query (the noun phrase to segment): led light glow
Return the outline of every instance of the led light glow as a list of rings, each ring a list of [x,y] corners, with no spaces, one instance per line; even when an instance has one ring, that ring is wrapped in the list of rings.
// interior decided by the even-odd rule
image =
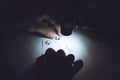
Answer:
[[[73,30],[72,34],[69,36],[64,36],[60,37],[55,34],[55,38],[53,39],[43,38],[45,37],[40,37],[39,42],[40,40],[39,51],[40,53],[44,54],[45,52],[48,48],[52,48],[56,51],[60,49],[63,49],[65,51],[66,55],[71,54],[73,54],[75,56],[75,60],[81,59],[85,56],[87,52],[86,53],[86,48],[85,37],[80,34],[79,30]]]

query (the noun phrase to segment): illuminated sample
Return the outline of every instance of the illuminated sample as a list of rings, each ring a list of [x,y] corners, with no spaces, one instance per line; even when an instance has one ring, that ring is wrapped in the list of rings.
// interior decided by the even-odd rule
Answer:
[[[44,37],[40,37],[39,40],[39,46],[38,50],[39,48],[39,53],[44,54],[45,52],[48,48],[52,48],[56,51],[60,49],[63,49],[65,51],[66,55],[71,54],[73,54],[75,56],[75,60],[81,59],[85,56],[87,52],[86,51],[86,45],[84,37],[80,34],[79,30],[76,29],[75,28],[70,36],[64,36],[60,37],[56,34],[55,33],[55,38],[53,39],[49,39]]]

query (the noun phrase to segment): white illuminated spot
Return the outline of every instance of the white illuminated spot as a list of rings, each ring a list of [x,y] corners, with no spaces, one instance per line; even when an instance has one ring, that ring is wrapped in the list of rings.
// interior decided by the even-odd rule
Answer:
[[[86,53],[87,49],[86,51],[86,45],[85,41],[84,36],[81,35],[79,31],[80,30],[73,30],[72,34],[69,36],[64,36],[60,37],[56,35],[55,34],[55,38],[54,39],[50,39],[42,37],[40,37],[39,41],[40,39],[40,44],[39,49],[40,53],[44,54],[45,52],[48,48],[52,48],[56,51],[60,49],[63,49],[65,51],[66,55],[71,54],[73,54],[75,56],[75,60],[82,59],[83,59],[87,52]]]

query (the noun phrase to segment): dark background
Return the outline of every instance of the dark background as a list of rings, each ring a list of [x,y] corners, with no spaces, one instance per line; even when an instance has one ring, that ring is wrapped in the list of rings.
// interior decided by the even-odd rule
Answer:
[[[83,77],[80,76],[80,79],[85,80],[110,80],[118,80],[120,79],[119,75],[119,71],[120,63],[119,64],[120,58],[119,59],[120,53],[120,40],[119,33],[120,35],[119,18],[119,9],[118,2],[114,1],[109,1],[85,0],[1,0],[0,3],[0,30],[1,36],[0,40],[1,46],[1,55],[2,53],[2,47],[6,45],[14,37],[11,37],[11,35],[15,35],[12,31],[17,30],[15,29],[20,29],[20,27],[13,27],[12,25],[16,24],[21,25],[27,23],[31,23],[36,17],[46,13],[59,20],[59,19],[65,10],[66,11],[70,12],[74,15],[78,17],[79,16],[84,16],[85,21],[84,22],[88,27],[87,29],[83,29],[83,27],[81,27],[81,30],[83,34],[90,38],[94,41],[97,41],[100,45],[101,43],[108,47],[104,48],[103,46],[101,53],[102,52],[100,58],[102,58],[101,56],[104,56],[104,58],[102,59],[100,64],[85,75],[81,76]],[[96,59],[96,61],[99,56],[95,56],[93,55]],[[2,63],[5,61],[1,61]],[[79,80],[79,76],[77,79]]]

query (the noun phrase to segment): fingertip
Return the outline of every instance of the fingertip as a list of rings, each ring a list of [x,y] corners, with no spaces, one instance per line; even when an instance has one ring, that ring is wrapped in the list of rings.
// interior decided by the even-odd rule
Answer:
[[[82,68],[84,63],[83,62],[81,59],[79,61],[78,59],[75,63],[74,61],[74,66],[81,68]]]
[[[49,48],[45,51],[48,52],[55,52],[55,50],[51,48]]]
[[[74,55],[70,54],[67,56],[67,62],[71,64],[73,63],[75,58]]]
[[[45,36],[51,39],[52,39],[56,36],[53,35],[55,34],[51,32],[53,31],[49,32],[50,33],[45,35]]]
[[[73,63],[73,69],[74,73],[73,71],[74,75],[81,69],[82,69],[82,68],[84,64],[82,60],[77,60],[77,61]]]
[[[65,57],[65,53],[64,50],[61,49],[57,51],[57,55]]]
[[[59,37],[60,35],[62,38],[61,27],[61,26],[57,24],[54,26],[54,27]]]
[[[54,35],[50,35],[49,37],[50,39],[54,39]]]
[[[66,57],[65,52],[61,49],[57,51],[56,54],[56,62],[60,64],[58,65],[65,65],[66,59]]]
[[[48,56],[52,54],[55,54],[55,50],[51,49],[53,48],[48,48],[45,53],[45,55],[49,55]]]
[[[62,37],[63,36],[61,32],[58,32],[58,36]]]

